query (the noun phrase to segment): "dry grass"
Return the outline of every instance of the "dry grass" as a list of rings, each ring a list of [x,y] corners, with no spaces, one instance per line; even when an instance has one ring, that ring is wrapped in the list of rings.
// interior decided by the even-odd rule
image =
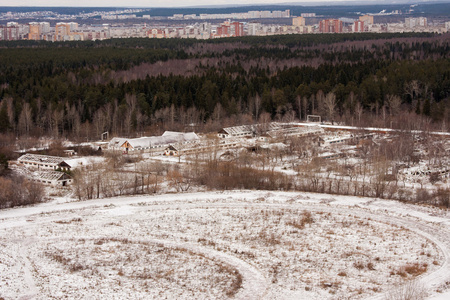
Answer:
[[[82,219],[80,218],[74,218],[70,220],[62,220],[54,221],[54,223],[61,224],[68,224],[82,222]]]
[[[396,288],[392,290],[386,295],[385,300],[422,300],[426,298],[427,294],[426,290],[419,282],[414,280],[410,280],[397,286]]]
[[[310,211],[304,210],[301,215],[300,218],[301,219],[295,219],[291,220],[286,223],[287,225],[292,226],[298,229],[302,229],[304,228],[306,224],[310,224],[314,223],[314,220]]]
[[[242,209],[228,208],[209,208],[201,201],[198,206],[205,210],[205,214],[186,213],[178,206],[179,213],[160,214],[153,224],[144,230],[131,239],[119,238],[124,235],[104,238],[100,235],[88,240],[88,245],[75,250],[69,257],[63,252],[55,252],[75,261],[82,262],[77,255],[86,254],[103,259],[99,262],[91,259],[87,260],[88,270],[79,271],[78,275],[90,275],[92,270],[98,269],[100,275],[112,280],[119,280],[124,284],[131,282],[143,290],[146,284],[156,283],[162,287],[187,283],[194,272],[183,272],[187,261],[196,267],[206,265],[210,271],[198,274],[205,274],[199,284],[206,292],[210,286],[217,287],[214,292],[226,298],[237,294],[244,279],[231,268],[230,272],[226,271],[221,264],[210,258],[200,259],[203,255],[184,249],[144,241],[148,235],[167,239],[169,229],[180,234],[180,240],[195,243],[200,247],[223,252],[258,266],[266,274],[267,282],[286,289],[322,289],[322,296],[330,296],[336,299],[349,299],[384,292],[386,287],[403,278],[410,279],[428,270],[436,268],[433,263],[435,253],[430,245],[419,238],[410,249],[406,239],[410,234],[397,227],[374,221],[361,222],[364,218],[347,211],[328,213],[316,212],[314,207],[267,208],[258,206],[252,207],[246,203],[242,204]],[[94,231],[89,225],[89,216],[83,216],[83,221],[80,225],[89,232]],[[140,261],[147,262],[147,258],[138,258],[134,256],[149,257],[148,262],[157,262],[158,268],[150,269],[151,263],[144,265]],[[57,230],[75,229],[77,225],[56,226]],[[109,251],[121,253],[125,250],[130,252],[130,259]],[[137,224],[147,224],[145,215],[137,218]],[[407,246],[412,256],[403,255],[403,245]],[[125,233],[129,230],[125,219],[121,220]],[[124,263],[111,262],[110,258],[116,257]],[[106,218],[104,225],[117,225]],[[80,266],[72,265],[72,271],[81,270]],[[366,278],[377,278],[370,283]],[[426,256],[428,252],[432,254],[431,259]],[[395,273],[389,278],[391,269]],[[312,282],[306,282],[308,278],[313,278]],[[66,220],[72,219],[59,217]]]
[[[353,265],[356,269],[360,270],[363,270],[365,267],[365,263],[361,261],[357,261],[356,262],[355,261]]]
[[[411,263],[413,264],[407,264],[403,266],[402,266],[396,271],[391,271],[391,275],[398,275],[404,278],[408,277],[409,276],[415,277],[420,275],[426,272],[428,268],[428,264]]]
[[[259,232],[258,236],[259,238],[263,243],[264,244],[270,246],[275,246],[280,244],[281,242],[281,237],[275,233],[274,232],[268,233],[268,231],[267,229],[263,229]]]
[[[207,246],[215,247],[216,245],[217,244],[213,241],[208,239],[203,238],[199,238],[197,241],[197,242]]]
[[[427,264],[423,264],[415,263],[414,264],[410,264],[405,266],[404,268],[405,272],[413,276],[417,276],[422,274],[426,272],[428,267]]]
[[[234,275],[234,279],[231,284],[229,288],[225,291],[225,293],[228,297],[232,297],[235,296],[242,287],[243,279],[242,275],[236,270],[232,269],[231,268],[227,266],[223,266],[224,269],[225,267],[225,270],[233,275]]]
[[[67,267],[72,273],[83,270],[87,269],[87,266],[85,266],[78,262],[73,261],[70,259],[65,257],[61,254],[55,253],[46,252],[45,254],[50,258]]]

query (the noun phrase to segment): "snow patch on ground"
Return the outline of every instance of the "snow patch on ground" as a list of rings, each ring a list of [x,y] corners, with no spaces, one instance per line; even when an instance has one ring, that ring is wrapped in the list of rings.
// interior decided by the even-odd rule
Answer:
[[[333,299],[347,297],[354,299],[384,299],[385,295],[407,280],[416,278],[426,290],[431,299],[444,299],[450,288],[450,219],[447,210],[376,199],[307,193],[251,191],[216,192],[124,197],[77,202],[58,201],[29,207],[0,210],[0,296],[6,299],[90,298],[123,298],[220,299],[233,297],[239,299]]]

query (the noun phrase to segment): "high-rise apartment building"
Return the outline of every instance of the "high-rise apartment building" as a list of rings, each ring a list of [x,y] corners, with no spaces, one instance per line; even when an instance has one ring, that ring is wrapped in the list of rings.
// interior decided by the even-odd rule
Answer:
[[[272,18],[272,12],[270,11],[261,11],[261,18]]]
[[[41,22],[39,23],[41,34],[46,34],[50,32],[50,23],[48,22]]]
[[[230,26],[225,24],[220,25],[222,26],[217,27],[216,34],[217,37],[229,37],[230,35]]]
[[[244,29],[243,31],[244,24],[236,21],[237,22],[232,22],[226,21],[216,28],[216,32],[215,37],[226,37],[239,36],[243,36],[244,34]]]
[[[335,19],[328,19],[320,21],[319,26],[319,31],[322,33],[341,33],[343,28],[343,22],[339,20]]]
[[[374,17],[369,15],[365,15],[360,17],[359,16],[359,20],[363,22],[365,23],[363,24],[370,25],[374,24]]]
[[[282,12],[280,11],[272,11],[272,18],[281,18],[282,16]]]
[[[261,12],[259,11],[249,11],[248,14],[249,18],[261,18]]]
[[[248,35],[254,36],[258,34],[261,29],[261,23],[249,23],[248,26]]]
[[[292,19],[292,25],[295,26],[305,26],[305,18],[303,17],[297,17]]]
[[[55,34],[57,37],[57,41],[62,39],[58,39],[58,37],[61,38],[65,37],[63,36],[68,36],[70,33],[70,26],[68,23],[64,23],[60,22],[56,24],[55,29]]]
[[[231,24],[231,31],[232,29],[231,35],[238,36],[242,36],[244,35],[243,26],[245,24],[238,22],[234,22],[232,23]]]
[[[0,40],[6,40],[10,41],[15,40],[19,40],[20,38],[20,28],[18,23],[16,22],[8,22],[6,26],[0,26]]]
[[[358,20],[354,22],[352,26],[352,31],[355,32],[363,32],[364,30],[364,22],[363,22],[359,20]]]
[[[231,36],[243,36],[244,34],[243,27],[243,23],[237,22],[232,22],[230,27],[231,31]]]
[[[76,32],[78,29],[78,23],[74,22],[66,23],[61,22],[56,24],[55,29],[55,39],[56,41],[60,41],[76,39],[80,39],[81,35],[77,34]]]
[[[78,23],[74,22],[72,22],[68,23],[68,24],[70,28],[70,31],[73,32],[78,30]]]
[[[423,17],[418,17],[420,18],[405,18],[405,26],[409,28],[422,27],[427,27],[427,18]]]
[[[48,34],[50,31],[50,23],[48,22],[30,22],[28,25],[28,40],[39,40],[46,39],[44,35]]]
[[[31,22],[30,21],[29,26],[28,40],[40,40],[41,38],[41,32],[40,27],[38,22]]]

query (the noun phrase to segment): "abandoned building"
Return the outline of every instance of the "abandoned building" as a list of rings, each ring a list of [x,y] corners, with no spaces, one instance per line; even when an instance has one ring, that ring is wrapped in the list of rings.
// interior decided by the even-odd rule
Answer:
[[[135,139],[116,138],[112,139],[110,143],[110,149],[117,150],[121,149],[124,153],[128,153],[130,151],[153,151],[157,150],[164,151],[165,148],[172,144],[187,144],[192,143],[199,140],[199,137],[194,132],[190,132],[186,133],[180,132],[167,131],[161,136],[157,136],[134,138]]]
[[[32,173],[31,180],[38,182],[55,186],[66,186],[71,184],[72,182],[72,178],[67,174],[63,172],[55,171],[39,171]]]
[[[18,163],[30,169],[39,170],[55,170],[59,169],[65,171],[70,170],[71,166],[65,162],[65,158],[55,156],[51,156],[35,154],[26,154],[17,159]]]

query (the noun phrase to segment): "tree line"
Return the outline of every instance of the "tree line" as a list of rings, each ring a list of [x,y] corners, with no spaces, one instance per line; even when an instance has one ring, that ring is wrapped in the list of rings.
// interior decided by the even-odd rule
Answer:
[[[157,134],[164,129],[182,129],[192,125],[198,130],[214,130],[223,125],[254,122],[265,116],[279,120],[305,119],[307,114],[319,114],[327,121],[354,124],[373,122],[379,125],[416,127],[421,125],[398,122],[406,114],[414,113],[426,124],[445,129],[450,120],[450,112],[447,106],[450,90],[449,35],[417,34],[366,34],[302,35],[222,39],[207,41],[164,39],[127,39],[102,41],[51,43],[27,41],[2,43],[0,50],[0,133],[18,136],[65,136],[77,139],[98,139],[101,132],[108,131],[113,135]]]
[[[448,208],[450,204],[450,190],[443,185],[435,189],[428,189],[423,186],[428,180],[424,177],[420,178],[420,188],[410,187],[411,182],[402,170],[401,165],[413,165],[423,159],[436,166],[445,164],[447,154],[440,146],[440,141],[424,133],[421,137],[429,152],[422,158],[415,152],[416,136],[409,132],[399,132],[394,136],[395,142],[384,141],[379,145],[364,143],[359,148],[357,157],[361,159],[358,164],[352,163],[353,158],[335,160],[318,157],[317,137],[283,137],[279,139],[286,147],[273,148],[251,147],[219,153],[218,149],[207,152],[182,155],[189,164],[165,164],[160,161],[144,161],[142,154],[126,155],[111,152],[106,155],[107,161],[74,173],[74,193],[79,200],[138,194],[153,194],[173,190],[180,192],[190,191],[192,187],[202,187],[213,190],[226,190],[241,189],[299,191],[391,199]],[[429,175],[429,180],[433,185],[442,179],[438,173]],[[282,172],[288,164],[294,172]]]

